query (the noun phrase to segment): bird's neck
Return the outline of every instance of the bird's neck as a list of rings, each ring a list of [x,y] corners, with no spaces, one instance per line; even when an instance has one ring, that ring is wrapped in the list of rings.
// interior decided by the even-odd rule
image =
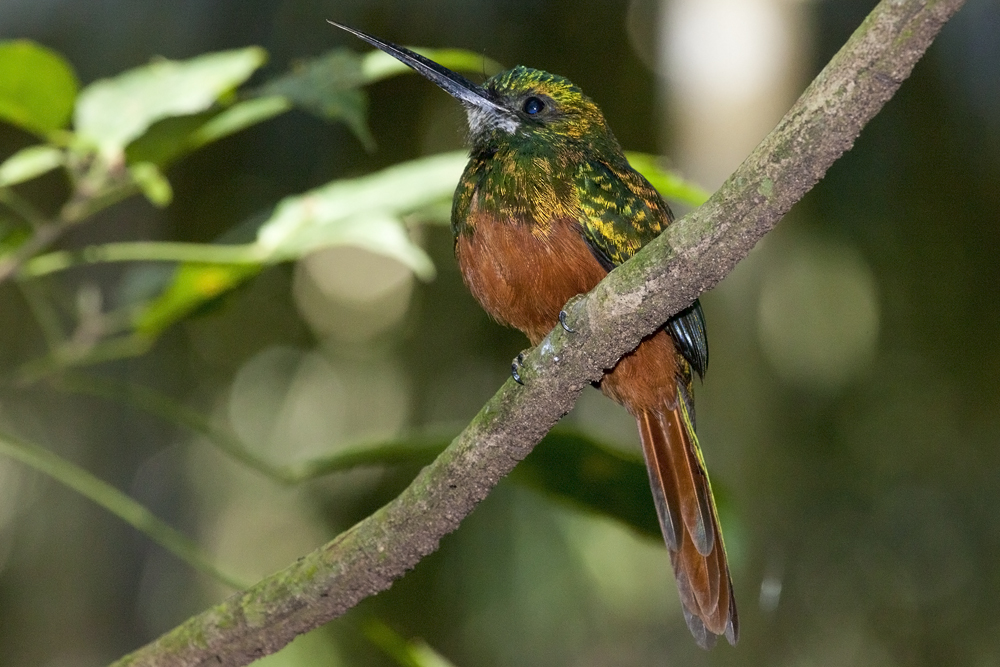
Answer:
[[[576,218],[579,206],[578,195],[574,184],[579,165],[584,158],[579,151],[557,150],[547,146],[536,147],[526,150],[504,144],[474,149],[458,186],[453,205],[452,223],[455,234],[473,234],[474,221],[483,219],[482,213],[489,219],[502,223],[531,225],[535,233],[543,234],[555,218]]]

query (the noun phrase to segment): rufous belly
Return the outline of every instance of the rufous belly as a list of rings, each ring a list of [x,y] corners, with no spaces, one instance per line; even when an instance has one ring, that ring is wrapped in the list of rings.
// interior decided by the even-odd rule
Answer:
[[[536,225],[495,219],[485,214],[473,214],[468,222],[470,231],[460,234],[456,241],[456,258],[467,286],[486,312],[499,321],[523,331],[536,346],[558,322],[559,313],[570,298],[591,290],[607,273],[591,252],[577,223],[571,220],[554,220],[542,230]],[[644,340],[636,350],[622,358],[601,382],[602,391],[634,413],[673,404],[676,399],[677,362],[673,342],[662,330]]]

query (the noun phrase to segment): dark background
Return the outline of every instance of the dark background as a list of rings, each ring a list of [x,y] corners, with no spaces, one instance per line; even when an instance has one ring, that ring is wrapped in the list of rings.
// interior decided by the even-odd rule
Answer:
[[[427,560],[397,585],[262,665],[392,664],[361,633],[366,619],[376,616],[405,637],[421,637],[457,665],[839,664],[928,665],[1000,663],[1000,380],[1000,224],[1000,4],[968,0],[898,93],[824,179],[728,280],[704,298],[712,348],[711,370],[698,392],[700,434],[720,501],[743,628],[739,647],[698,650],[685,629],[663,545],[506,482]],[[440,273],[433,283],[418,283],[392,262],[352,249],[268,270],[213,309],[172,328],[147,355],[98,369],[118,378],[156,388],[231,426],[249,445],[282,460],[428,427],[458,429],[503,382],[524,338],[489,321],[460,285],[447,229],[431,227],[422,238]],[[84,84],[146,62],[155,54],[175,59],[254,43],[272,55],[256,82],[285,71],[296,59],[359,43],[324,23],[330,17],[403,44],[466,47],[508,65],[524,64],[567,75],[601,105],[625,148],[672,155],[678,140],[670,93],[647,54],[653,4],[563,0],[410,2],[7,0],[0,7],[0,38],[32,38],[66,55]],[[232,463],[180,427],[120,404],[62,392],[43,384],[0,389],[0,420],[7,427],[81,464],[197,539],[219,562],[249,578],[264,576],[322,543],[388,498],[401,482],[391,471],[361,470],[292,489],[284,489]],[[113,516],[54,482],[0,458],[0,665],[99,665],[137,647],[228,594]],[[128,239],[210,240],[289,194],[462,144],[460,107],[418,77],[400,77],[372,87],[370,122],[379,149],[369,154],[347,130],[295,111],[202,150],[169,170],[176,202],[162,212],[137,199],[120,204],[61,242],[65,245]],[[845,41],[875,3],[831,0],[801,4],[801,79],[789,84],[797,93]],[[0,362],[6,370],[40,352],[39,334],[10,285],[0,288]],[[609,443],[636,451],[634,426],[624,412],[591,391],[567,420]],[[119,269],[67,272],[58,286],[71,295],[86,283],[113,289]],[[0,155],[7,156],[31,138],[0,126]],[[320,273],[335,287],[316,292]]]

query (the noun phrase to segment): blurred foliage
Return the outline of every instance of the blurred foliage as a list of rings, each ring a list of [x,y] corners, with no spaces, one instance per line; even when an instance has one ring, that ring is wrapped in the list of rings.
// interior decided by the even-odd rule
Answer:
[[[254,216],[210,244],[166,241],[114,241],[48,250],[72,229],[92,224],[108,208],[138,193],[158,209],[174,201],[174,189],[163,170],[189,153],[299,107],[328,121],[342,121],[370,151],[376,146],[367,125],[365,85],[409,70],[378,52],[363,57],[342,49],[302,63],[258,86],[241,88],[268,59],[265,50],[255,47],[206,54],[186,60],[159,59],[78,89],[74,72],[60,55],[27,39],[0,44],[0,73],[11,73],[0,87],[0,119],[39,135],[46,142],[22,147],[0,164],[0,201],[11,215],[0,255],[0,282],[16,283],[49,348],[44,356],[21,360],[10,377],[21,386],[44,379],[60,390],[97,396],[137,408],[199,433],[235,461],[281,484],[296,484],[356,467],[399,467],[406,479],[443,449],[448,440],[417,435],[336,450],[330,454],[291,463],[273,463],[204,415],[153,389],[98,376],[72,376],[71,368],[144,355],[168,328],[192,316],[274,264],[301,260],[342,245],[387,257],[425,281],[435,277],[434,263],[415,239],[419,223],[446,224],[448,201],[466,160],[463,151],[416,159],[361,177],[338,180],[277,202],[269,214]],[[658,535],[641,458],[615,453],[583,435],[557,431],[523,464],[516,477],[531,487]],[[0,453],[64,484],[133,526],[193,567],[231,587],[247,585],[197,545],[127,495],[62,456],[17,436],[0,436]],[[135,265],[118,286],[124,297],[109,308],[100,289],[83,284],[69,313],[51,277],[75,268],[124,262]],[[383,623],[372,620],[363,634],[402,665],[450,665],[423,641],[404,641]],[[637,164],[665,190],[699,204],[705,194],[659,167],[653,156],[634,154]],[[15,188],[60,170],[69,186],[68,196],[59,207]],[[499,65],[462,50],[421,50],[425,55],[453,68],[500,70]]]
[[[214,106],[222,97],[244,81],[264,63],[266,57],[263,49],[253,47],[245,49],[205,55],[183,62],[156,60],[146,66],[134,69],[113,78],[94,82],[82,90],[75,103],[74,130],[79,140],[95,147],[110,160],[119,160],[125,147],[144,134],[156,122],[164,119],[195,114]]]
[[[429,84],[385,55],[344,50],[313,2],[185,3],[175,6],[111,1],[62,4],[55,22],[49,5],[0,5],[0,95],[0,601],[0,664],[106,664],[231,592],[219,579],[256,580],[322,544],[395,496],[496,390],[525,339],[489,321],[465,290],[453,262],[448,200],[463,161],[461,108]],[[1000,12],[991,0],[970,0],[897,95],[826,178],[725,282],[703,298],[712,341],[712,370],[697,396],[699,431],[718,496],[744,630],[739,647],[700,652],[685,629],[628,415],[593,391],[435,553],[386,592],[259,663],[268,667],[325,664],[587,665],[710,664],[994,664],[1000,652],[993,611],[1000,590],[995,515],[1000,504],[1000,310],[996,309],[1000,144]],[[425,50],[425,55],[477,77],[503,68],[480,53],[567,75],[601,105],[630,158],[674,202],[695,206],[706,194],[658,167],[656,87],[661,85],[655,3],[496,3],[477,1],[394,5],[343,2],[334,17],[396,41],[468,46],[473,51]],[[796,5],[809,49],[798,90],[855,29],[873,3],[851,0]],[[667,124],[667,154],[683,142]]]
[[[27,40],[16,40],[0,44],[0,118],[44,137],[66,125],[73,109],[79,85],[71,66],[58,54]]]
[[[405,667],[451,667],[453,664],[420,640],[407,641],[401,637],[387,625],[373,618],[365,624],[364,631],[366,636],[399,664]]]

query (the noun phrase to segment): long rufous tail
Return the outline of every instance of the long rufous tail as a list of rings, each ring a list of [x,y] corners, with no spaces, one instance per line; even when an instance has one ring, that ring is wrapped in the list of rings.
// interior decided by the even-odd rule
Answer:
[[[699,645],[707,649],[713,646],[718,635],[724,635],[734,646],[739,636],[739,624],[723,540],[711,488],[694,429],[683,398],[678,396],[675,405],[636,413],[636,418],[660,524],[673,567],[687,624]]]

